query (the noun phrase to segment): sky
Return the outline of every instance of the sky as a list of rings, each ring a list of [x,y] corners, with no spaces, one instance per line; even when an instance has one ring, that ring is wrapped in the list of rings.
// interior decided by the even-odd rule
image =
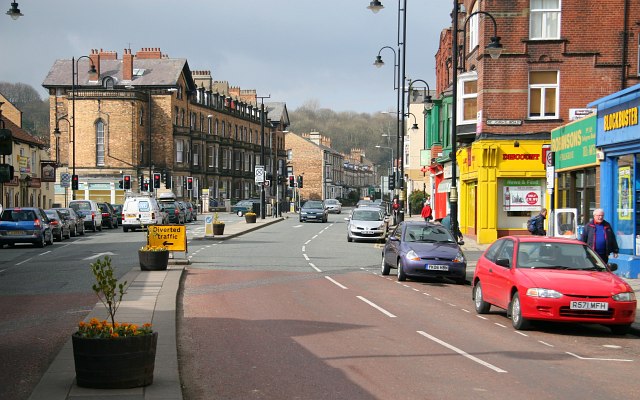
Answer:
[[[171,58],[185,58],[192,70],[210,70],[214,80],[226,81],[243,89],[256,89],[258,96],[271,96],[268,101],[285,102],[290,111],[309,103],[336,111],[374,112],[396,110],[396,95],[394,89],[394,53],[388,49],[381,50],[385,66],[378,69],[372,65],[381,48],[387,45],[397,50],[398,14],[399,0],[381,0],[385,8],[376,14],[367,9],[370,0],[152,0],[96,2],[75,0],[16,0],[24,17],[14,20],[4,14],[10,7],[11,0],[0,1],[0,81],[31,84],[45,99],[47,94],[41,85],[55,60],[89,55],[91,48],[116,51],[120,60],[125,47],[134,53],[142,48],[157,47]],[[407,0],[406,77],[427,80],[431,89],[435,89],[435,59],[441,31],[451,25],[452,0]]]

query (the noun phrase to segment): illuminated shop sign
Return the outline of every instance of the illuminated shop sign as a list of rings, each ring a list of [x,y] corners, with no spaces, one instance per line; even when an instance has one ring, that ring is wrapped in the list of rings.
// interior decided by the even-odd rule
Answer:
[[[604,127],[603,128],[605,132],[617,129],[624,128],[638,124],[638,107],[632,107],[630,108],[606,114],[603,118]]]

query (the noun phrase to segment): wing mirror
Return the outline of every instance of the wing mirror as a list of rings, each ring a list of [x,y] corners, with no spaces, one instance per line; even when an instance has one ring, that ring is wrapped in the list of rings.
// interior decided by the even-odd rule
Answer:
[[[509,259],[505,258],[498,258],[495,263],[500,266],[508,268],[510,267],[510,263]]]
[[[616,263],[609,263],[608,266],[609,268],[612,272],[617,270],[618,268],[618,264]]]

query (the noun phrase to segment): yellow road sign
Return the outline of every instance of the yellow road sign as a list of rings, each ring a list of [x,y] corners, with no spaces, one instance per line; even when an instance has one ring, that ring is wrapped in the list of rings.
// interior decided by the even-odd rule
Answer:
[[[150,225],[148,228],[148,244],[151,246],[162,246],[167,247],[169,251],[185,252],[187,251],[186,228],[184,225]]]

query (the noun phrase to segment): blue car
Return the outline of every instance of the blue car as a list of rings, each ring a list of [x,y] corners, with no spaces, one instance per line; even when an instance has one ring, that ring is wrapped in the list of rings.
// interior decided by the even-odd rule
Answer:
[[[53,244],[53,233],[49,221],[43,209],[33,207],[5,208],[0,216],[0,247],[6,244],[12,247],[17,243],[31,243],[38,247],[43,247],[47,244]]]
[[[397,280],[403,281],[410,277],[447,278],[454,280],[458,284],[465,284],[467,262],[460,245],[445,227],[437,223],[410,221],[402,221],[389,236],[384,246],[382,253],[381,273],[388,276],[391,268],[397,268]]]

